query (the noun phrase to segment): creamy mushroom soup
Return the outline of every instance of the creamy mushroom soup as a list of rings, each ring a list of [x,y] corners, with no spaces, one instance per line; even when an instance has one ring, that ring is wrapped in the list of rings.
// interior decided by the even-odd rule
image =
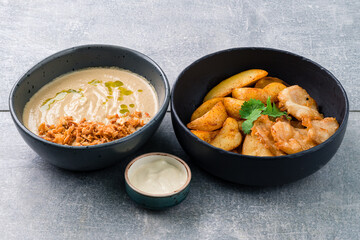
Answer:
[[[69,73],[61,76],[55,79],[40,89],[29,101],[25,107],[23,115],[23,120],[26,127],[33,132],[38,134],[39,124],[44,123],[50,125],[56,124],[60,117],[71,116],[76,123],[85,118],[88,121],[101,122],[105,124],[109,122],[108,116],[118,114],[119,116],[138,111],[144,113],[148,113],[152,118],[158,110],[158,99],[155,90],[145,78],[129,71],[117,68],[99,68],[89,68]]]

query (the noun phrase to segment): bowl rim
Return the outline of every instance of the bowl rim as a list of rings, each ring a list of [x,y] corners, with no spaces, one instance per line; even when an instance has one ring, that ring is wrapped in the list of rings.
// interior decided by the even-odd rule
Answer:
[[[128,48],[120,46],[115,45],[101,44],[88,44],[84,45],[80,45],[62,50],[55,53],[45,58],[36,64],[24,73],[14,84],[10,92],[9,99],[9,108],[11,116],[18,127],[19,127],[28,135],[37,140],[49,145],[56,147],[73,150],[92,149],[107,147],[125,142],[132,138],[134,138],[140,134],[147,129],[157,121],[163,113],[167,111],[170,99],[170,86],[166,75],[160,67],[156,62],[146,55],[138,51]],[[81,50],[86,49],[90,49],[95,48],[101,49],[102,48],[115,49],[124,51],[132,53],[142,58],[154,66],[160,73],[165,86],[165,93],[164,100],[156,114],[154,115],[148,123],[133,133],[129,135],[119,139],[109,142],[95,145],[83,146],[76,146],[64,145],[51,142],[44,139],[32,132],[24,126],[18,118],[15,113],[13,102],[14,98],[14,94],[19,87],[21,83],[25,81],[26,77],[31,74],[36,70],[40,68],[45,64],[65,55]]]
[[[349,115],[349,101],[345,90],[338,79],[328,70],[317,63],[309,59],[297,54],[284,50],[277,49],[273,48],[259,47],[239,47],[235,48],[231,48],[218,51],[208,54],[196,60],[185,68],[178,76],[172,88],[171,95],[171,111],[172,117],[174,117],[186,134],[190,135],[194,140],[204,145],[209,148],[222,154],[229,154],[233,156],[236,156],[240,159],[245,157],[257,161],[266,161],[288,159],[294,159],[303,155],[311,154],[319,149],[323,148],[327,143],[333,141],[346,127]],[[174,92],[179,81],[178,80],[191,68],[198,63],[214,56],[222,54],[233,51],[243,51],[246,50],[250,50],[254,51],[258,50],[263,51],[275,52],[291,56],[310,63],[326,73],[335,81],[337,85],[340,89],[345,99],[345,114],[343,120],[340,125],[336,132],[329,138],[324,142],[318,145],[307,150],[302,151],[297,153],[280,156],[257,156],[245,155],[228,151],[215,147],[204,141],[200,139],[194,134],[183,124],[178,115],[174,106]]]
[[[174,155],[168,153],[160,152],[151,152],[149,153],[143,154],[135,158],[127,164],[127,165],[124,172],[124,176],[126,184],[134,191],[142,195],[155,198],[163,198],[170,197],[177,194],[181,192],[188,187],[191,181],[192,177],[191,171],[190,168],[185,161],[178,157]],[[179,188],[173,192],[169,193],[161,194],[152,194],[141,190],[132,185],[131,182],[128,177],[128,172],[131,166],[137,161],[145,157],[150,156],[154,156],[152,155],[162,156],[166,156],[171,158],[181,163],[184,167],[187,173],[187,179],[185,183]]]

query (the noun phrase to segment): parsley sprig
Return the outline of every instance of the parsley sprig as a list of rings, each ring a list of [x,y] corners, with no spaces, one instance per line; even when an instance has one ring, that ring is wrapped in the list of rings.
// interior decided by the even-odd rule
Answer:
[[[276,118],[284,115],[288,117],[286,112],[281,111],[276,107],[275,103],[271,104],[271,100],[269,96],[268,98],[266,107],[260,100],[252,99],[244,102],[239,112],[241,117],[242,118],[246,119],[242,124],[242,129],[245,134],[249,134],[253,125],[254,121],[255,121],[262,115],[268,115],[268,116]]]

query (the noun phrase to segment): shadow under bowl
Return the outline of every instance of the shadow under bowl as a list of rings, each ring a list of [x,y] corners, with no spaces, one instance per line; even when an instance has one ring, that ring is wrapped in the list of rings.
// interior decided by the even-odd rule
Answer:
[[[346,93],[339,81],[327,70],[315,62],[295,54],[280,50],[265,48],[234,48],[210,54],[196,61],[181,72],[172,90],[171,109],[172,122],[177,139],[185,151],[196,164],[211,174],[228,181],[248,185],[264,186],[279,185],[295,181],[310,175],[320,169],[331,159],[338,149],[343,139],[348,121],[349,105]],[[216,148],[198,138],[187,129],[186,125],[190,120],[191,115],[200,104],[208,91],[224,79],[243,71],[254,68],[268,70],[269,76],[277,77],[292,85],[298,85],[306,89],[309,94],[315,99],[319,107],[319,111],[327,117],[335,117],[340,125],[336,133],[323,143],[311,149],[291,155],[272,157],[259,157],[237,154]]]
[[[138,150],[150,138],[160,125],[163,119],[168,107],[170,96],[170,89],[168,81],[164,73],[161,69],[155,62],[145,55],[134,50],[118,46],[104,45],[84,45],[61,51],[43,60],[32,68],[20,78],[14,86],[10,94],[9,101],[10,112],[17,129],[27,144],[39,155],[45,160],[58,167],[69,170],[80,171],[86,171],[95,170],[107,167],[117,163]],[[52,143],[43,139],[30,131],[24,126],[22,117],[24,108],[29,99],[42,87],[57,77],[70,72],[90,67],[116,67],[129,70],[146,78],[154,87],[158,97],[159,106],[159,110],[153,118],[143,127],[134,133],[123,138],[107,143],[90,146],[69,146]]]

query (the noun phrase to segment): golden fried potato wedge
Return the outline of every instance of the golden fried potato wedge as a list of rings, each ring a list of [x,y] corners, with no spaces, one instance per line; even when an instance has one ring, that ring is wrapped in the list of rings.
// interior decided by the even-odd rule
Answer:
[[[283,84],[278,82],[274,82],[267,85],[262,89],[266,91],[267,91],[270,96],[271,96],[271,100],[272,102],[277,101],[277,97],[280,91],[281,91],[287,87]]]
[[[219,132],[216,136],[216,137],[209,143],[215,147],[225,150],[229,151],[234,149],[240,145],[242,140],[242,136],[239,130],[237,121],[230,117],[228,118],[227,118]]]
[[[229,97],[227,97],[223,99],[223,103],[227,112],[229,116],[236,119],[240,119],[241,118],[239,112],[241,108],[242,104],[243,106],[244,101]],[[210,99],[209,101],[211,101]]]
[[[243,155],[260,156],[274,156],[269,149],[266,148],[264,144],[262,144],[258,138],[256,136],[246,135],[246,136],[243,143],[242,152]]]
[[[238,122],[239,130],[242,131],[242,125],[245,120],[246,119],[242,119],[237,121]]]
[[[229,78],[221,82],[216,86],[210,90],[204,99],[204,102],[213,98],[222,97],[224,97],[230,94],[234,88],[236,88],[248,86],[254,83],[258,80],[264,77],[268,74],[266,71],[259,69],[252,69],[250,70],[244,71]]]
[[[210,109],[210,110],[202,116],[194,120],[187,124],[188,128],[193,130],[212,131],[216,130],[222,127],[223,124],[228,116],[225,108],[222,102],[221,101],[217,103]]]
[[[232,96],[238,100],[247,101],[251,99],[255,99],[259,100],[264,103],[266,103],[267,99],[270,95],[266,90],[258,88],[251,88],[246,87],[242,88],[235,88],[232,92]]]
[[[212,141],[219,132],[219,130],[215,131],[207,131],[195,130],[191,130],[191,132],[197,136],[197,137],[206,142],[209,143]]]
[[[269,76],[265,77],[257,81],[254,87],[257,88],[263,88],[269,84],[275,82],[281,83],[287,86],[289,85],[282,80],[278,78],[274,77],[267,77]]]
[[[191,117],[191,121],[192,121],[202,116],[206,113],[218,102],[223,100],[223,98],[214,98],[205,102],[198,107],[193,113]]]

